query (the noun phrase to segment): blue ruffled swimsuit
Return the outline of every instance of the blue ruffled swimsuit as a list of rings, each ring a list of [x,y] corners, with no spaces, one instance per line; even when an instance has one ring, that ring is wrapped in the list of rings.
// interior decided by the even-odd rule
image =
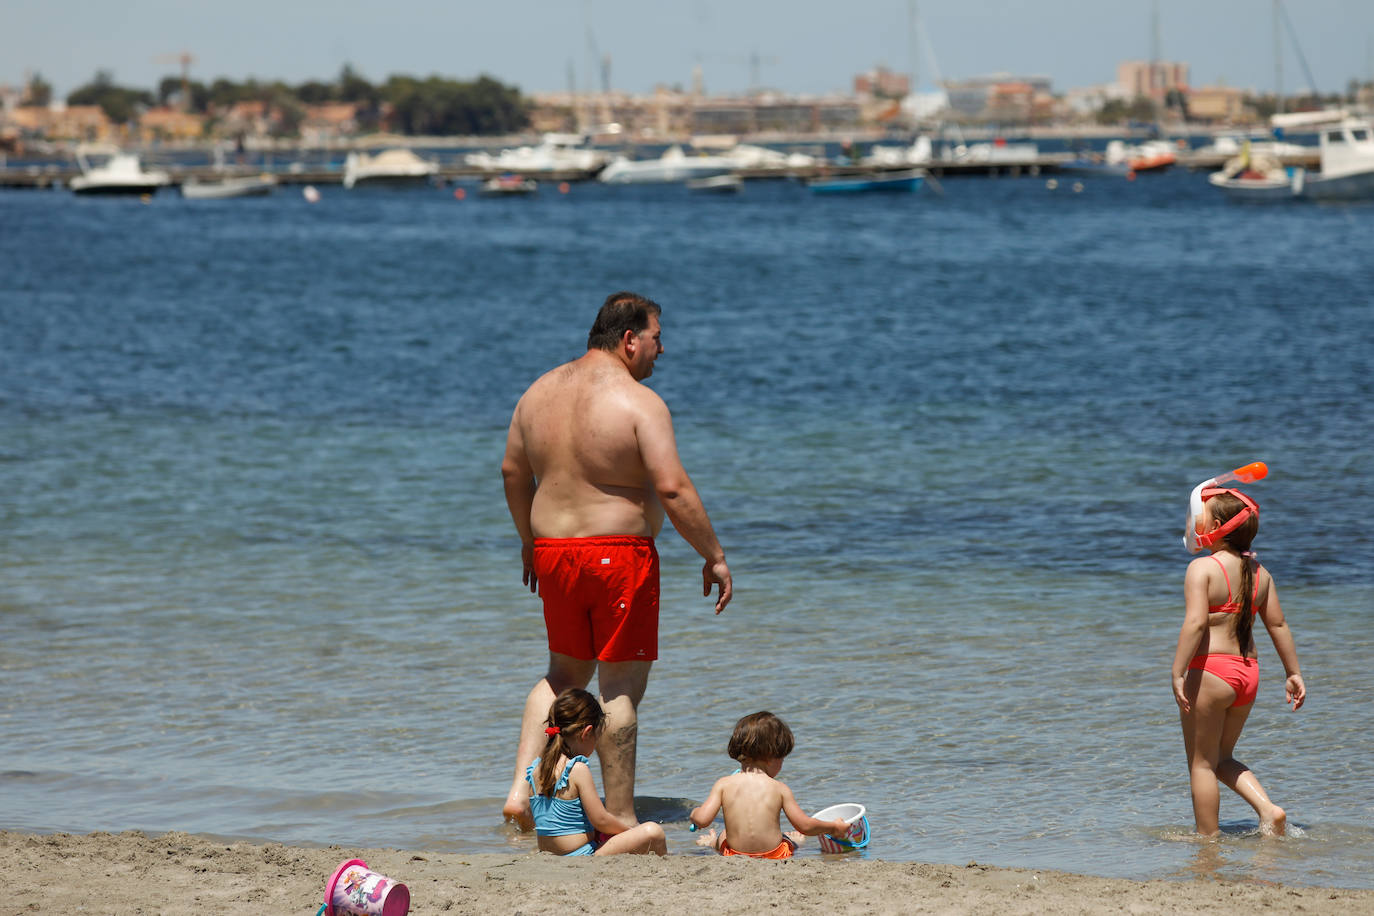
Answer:
[[[571,770],[575,763],[588,764],[586,756],[579,755],[569,760],[556,783],[552,795],[540,795],[535,785],[534,772],[540,761],[537,757],[526,769],[526,778],[533,791],[530,799],[531,811],[535,822],[536,832],[538,836],[560,836],[578,833],[593,835],[593,828],[585,812],[580,798],[564,799],[556,797],[558,792],[567,787]],[[566,855],[592,855],[595,851],[595,846],[589,842]]]

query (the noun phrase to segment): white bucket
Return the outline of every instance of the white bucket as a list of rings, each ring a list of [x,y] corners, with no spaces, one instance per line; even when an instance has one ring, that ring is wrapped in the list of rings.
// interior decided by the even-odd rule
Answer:
[[[828,853],[842,853],[864,848],[869,844],[870,830],[865,807],[859,804],[847,803],[828,807],[811,815],[818,820],[842,820],[850,825],[848,832],[842,838],[823,833],[818,839],[822,851]]]

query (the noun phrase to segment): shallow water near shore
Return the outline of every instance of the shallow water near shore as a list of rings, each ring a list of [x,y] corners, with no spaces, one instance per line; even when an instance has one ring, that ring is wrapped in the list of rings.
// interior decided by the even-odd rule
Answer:
[[[845,801],[868,806],[874,859],[1022,866],[1131,878],[1206,877],[1374,888],[1371,547],[1374,490],[1364,464],[1374,423],[1374,321],[1370,321],[1372,207],[1235,207],[1212,195],[1203,175],[1179,174],[1050,190],[1038,178],[946,181],[941,195],[815,198],[793,183],[750,184],[739,198],[695,198],[682,189],[579,186],[527,200],[455,200],[448,190],[356,194],[328,188],[313,208],[293,190],[246,202],[83,200],[59,193],[0,193],[0,432],[2,828],[29,831],[179,831],[287,842],[479,853],[532,847],[500,822],[520,707],[545,658],[539,602],[521,588],[518,547],[497,470],[512,404],[536,374],[579,353],[596,306],[613,289],[637,289],[663,303],[665,352],[650,383],[673,408],[679,446],[730,556],[737,598],[719,618],[700,594],[700,563],[679,537],[665,531],[661,654],[640,712],[639,815],[665,821],[672,852],[697,854],[684,814],[732,764],[724,748],[737,717],[766,707],[790,722],[798,742],[782,773],[808,811]],[[1256,546],[1279,586],[1311,695],[1297,714],[1284,707],[1281,666],[1260,632],[1261,692],[1237,752],[1290,815],[1290,837],[1259,838],[1251,809],[1224,793],[1220,840],[1197,841],[1168,669],[1180,619],[1186,493],[1201,478],[1259,458],[1271,477],[1249,489],[1265,510]]]

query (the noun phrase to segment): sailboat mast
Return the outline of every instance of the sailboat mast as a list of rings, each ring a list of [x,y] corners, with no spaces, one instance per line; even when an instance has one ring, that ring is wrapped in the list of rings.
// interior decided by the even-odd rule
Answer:
[[[1275,75],[1275,113],[1283,113],[1282,74],[1282,52],[1280,14],[1280,0],[1273,0],[1272,8],[1274,47]]]
[[[916,93],[919,88],[919,74],[917,36],[917,25],[918,19],[917,0],[909,0],[908,7],[909,21],[908,25],[909,63],[910,70],[909,75],[909,93]]]
[[[1155,129],[1157,136],[1164,136],[1163,122],[1168,96],[1167,84],[1160,61],[1160,26],[1158,0],[1152,2],[1152,27],[1150,73],[1149,81],[1150,95],[1155,116]],[[1154,93],[1158,89],[1159,97]]]

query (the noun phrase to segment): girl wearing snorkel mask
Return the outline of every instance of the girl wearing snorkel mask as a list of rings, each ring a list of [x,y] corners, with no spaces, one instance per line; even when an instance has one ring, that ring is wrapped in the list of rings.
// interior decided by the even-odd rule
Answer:
[[[1254,774],[1232,755],[1256,696],[1259,672],[1252,627],[1256,616],[1262,621],[1286,671],[1285,697],[1295,710],[1304,705],[1306,694],[1292,635],[1287,626],[1272,577],[1258,561],[1250,546],[1259,525],[1259,506],[1242,491],[1218,487],[1214,478],[1195,489],[1185,542],[1191,551],[1207,550],[1209,555],[1192,560],[1185,575],[1185,613],[1172,666],[1173,695],[1178,705],[1189,768],[1195,824],[1198,833],[1209,837],[1218,833],[1220,797],[1218,782],[1226,784],[1256,810],[1261,834],[1279,835],[1285,832],[1286,813],[1269,798]]]

